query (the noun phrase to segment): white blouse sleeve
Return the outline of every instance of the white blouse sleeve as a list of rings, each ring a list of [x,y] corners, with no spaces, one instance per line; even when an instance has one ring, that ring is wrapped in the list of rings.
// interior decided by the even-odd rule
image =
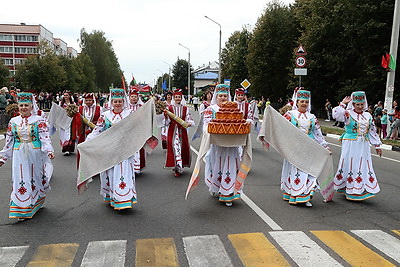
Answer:
[[[380,148],[380,147],[382,144],[381,140],[377,133],[375,124],[374,123],[372,119],[371,121],[369,131],[368,136],[369,134],[370,144],[372,145],[376,147],[376,148]]]
[[[42,117],[40,117],[39,121],[38,119],[39,138],[41,142],[41,151],[42,151],[48,154],[54,152],[54,149],[53,149],[50,137],[49,127],[48,127],[46,119]]]
[[[104,131],[105,125],[105,120],[104,115],[105,114],[101,115],[97,122],[96,126],[95,127],[91,133],[87,136],[86,140],[89,140],[94,138]]]
[[[337,121],[341,122],[345,122],[346,118],[346,113],[345,104],[341,103],[340,104],[340,105],[334,108],[333,107],[332,113],[332,117]]]
[[[201,102],[199,109],[199,114],[201,115],[205,110],[206,109],[204,104],[202,103]]]
[[[315,126],[313,131],[313,135],[316,141],[322,146],[327,147],[328,145],[328,144],[325,139],[322,133],[320,125],[317,118],[315,118]]]
[[[9,122],[7,129],[6,135],[5,144],[3,148],[0,152],[0,162],[4,162],[9,159],[12,159],[13,148],[14,144],[14,138],[13,134],[11,130],[11,122]]]
[[[252,106],[250,102],[248,105],[248,109],[247,120],[245,121],[250,122],[253,124],[254,122],[254,116]]]

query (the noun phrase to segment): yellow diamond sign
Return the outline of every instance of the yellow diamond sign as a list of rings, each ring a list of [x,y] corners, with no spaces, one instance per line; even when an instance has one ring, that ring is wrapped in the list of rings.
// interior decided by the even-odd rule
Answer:
[[[242,80],[241,86],[245,89],[247,89],[251,84],[246,78],[243,82]]]

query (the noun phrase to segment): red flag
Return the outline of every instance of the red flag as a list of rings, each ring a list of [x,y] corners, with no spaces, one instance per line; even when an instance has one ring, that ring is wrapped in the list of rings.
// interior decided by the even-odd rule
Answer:
[[[387,69],[388,67],[388,62],[385,57],[386,56],[382,56],[381,65],[383,68]]]

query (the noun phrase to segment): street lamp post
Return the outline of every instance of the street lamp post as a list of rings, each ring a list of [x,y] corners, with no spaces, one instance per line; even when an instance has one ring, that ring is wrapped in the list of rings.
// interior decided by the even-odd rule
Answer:
[[[171,87],[170,89],[171,83],[171,65],[168,63],[164,61],[164,63],[168,65],[169,67],[169,80],[168,87],[168,91],[170,91]]]
[[[162,90],[163,77],[164,73],[159,69],[157,69],[161,74],[161,91],[158,93],[162,93],[162,92],[163,88]],[[158,86],[158,83],[157,84]]]
[[[210,20],[218,25],[220,29],[219,34],[219,64],[218,79],[218,83],[221,83],[221,67],[222,69],[221,62],[221,45],[222,33],[221,24],[220,24],[207,16],[204,17]]]
[[[180,43],[179,44],[179,45],[187,49],[188,51],[188,101],[190,102],[190,76],[191,72],[190,71],[190,50],[189,48],[185,46]]]

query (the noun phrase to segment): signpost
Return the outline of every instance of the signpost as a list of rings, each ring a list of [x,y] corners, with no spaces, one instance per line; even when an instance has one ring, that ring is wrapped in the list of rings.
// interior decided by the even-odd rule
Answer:
[[[295,51],[295,55],[297,56],[295,60],[295,64],[297,68],[294,69],[294,74],[297,76],[299,76],[299,87],[301,87],[301,76],[303,76],[307,75],[307,68],[305,68],[306,64],[306,59],[305,55],[307,55],[307,52],[301,43]]]
[[[242,81],[240,85],[245,89],[246,89],[252,84],[246,79]]]

